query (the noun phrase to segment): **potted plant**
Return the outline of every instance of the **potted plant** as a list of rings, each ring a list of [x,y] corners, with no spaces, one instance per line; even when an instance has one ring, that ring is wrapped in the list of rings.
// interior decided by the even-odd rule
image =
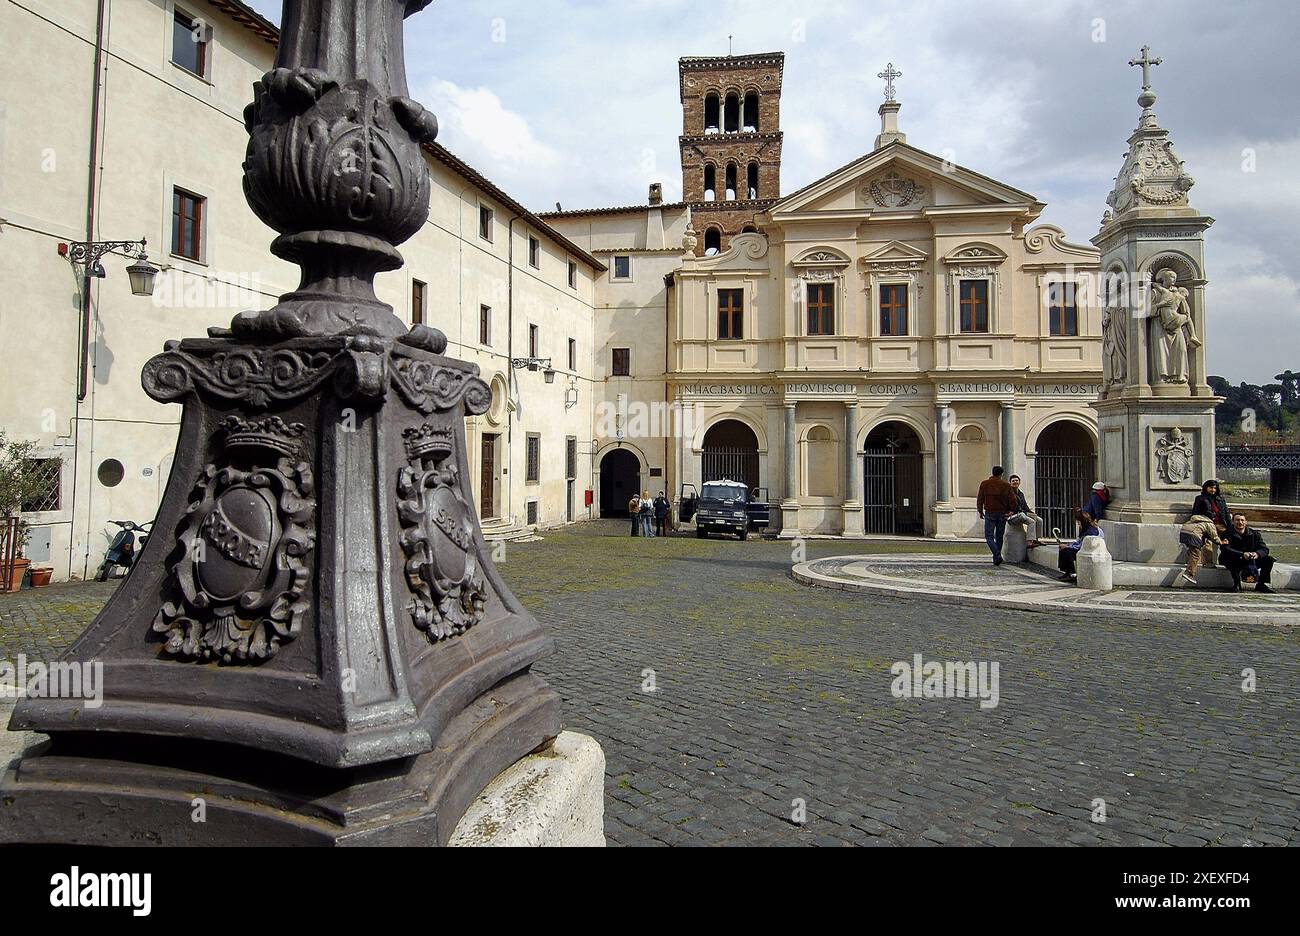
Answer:
[[[34,588],[48,585],[51,581],[53,569],[48,566],[40,566],[42,567],[29,566],[30,582],[30,586]]]
[[[17,519],[24,503],[38,496],[40,492],[40,479],[30,468],[29,462],[34,456],[36,443],[27,441],[11,441],[0,428],[0,521],[15,538],[12,551],[7,546],[0,555],[0,581],[8,580],[10,590],[17,590],[30,563],[23,555],[30,533],[26,523]],[[7,561],[12,555],[12,562]]]

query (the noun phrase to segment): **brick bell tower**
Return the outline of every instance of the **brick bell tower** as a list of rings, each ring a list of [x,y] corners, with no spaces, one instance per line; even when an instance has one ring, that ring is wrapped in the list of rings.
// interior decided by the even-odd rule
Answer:
[[[726,250],[733,236],[754,227],[753,217],[779,199],[782,134],[779,121],[784,55],[781,51],[757,54],[683,58],[679,60],[680,91],[684,120],[680,149],[683,178],[683,200],[689,204],[698,241],[698,256]]]

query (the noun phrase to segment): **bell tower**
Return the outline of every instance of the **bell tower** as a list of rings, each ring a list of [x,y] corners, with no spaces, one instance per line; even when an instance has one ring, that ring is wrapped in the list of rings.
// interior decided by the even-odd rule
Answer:
[[[733,236],[753,227],[753,218],[779,198],[782,139],[779,120],[784,55],[781,51],[755,54],[681,58],[679,62],[680,96],[683,109],[683,132],[679,139],[683,179],[683,200],[689,204],[698,241],[697,255],[706,255],[726,250]]]

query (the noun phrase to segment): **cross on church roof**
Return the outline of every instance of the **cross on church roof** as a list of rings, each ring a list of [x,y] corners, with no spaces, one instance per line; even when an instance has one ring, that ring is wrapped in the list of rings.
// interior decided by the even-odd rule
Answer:
[[[887,63],[887,68],[876,76],[885,79],[885,99],[886,103],[895,101],[894,79],[903,76],[900,71],[895,70],[892,63]]]
[[[1150,77],[1150,67],[1162,64],[1162,58],[1158,57],[1151,59],[1149,47],[1144,45],[1141,50],[1141,58],[1135,58],[1129,61],[1129,66],[1140,66],[1142,69],[1142,83],[1143,90],[1150,90],[1151,86]]]

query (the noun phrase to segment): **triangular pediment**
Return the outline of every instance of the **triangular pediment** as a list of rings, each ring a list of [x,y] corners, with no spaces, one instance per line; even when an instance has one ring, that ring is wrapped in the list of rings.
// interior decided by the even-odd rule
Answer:
[[[880,247],[863,257],[862,261],[867,265],[898,263],[909,263],[924,262],[929,256],[927,252],[908,244],[894,240]]]
[[[774,219],[820,213],[873,212],[918,212],[924,209],[998,207],[1042,208],[1034,196],[900,142],[895,142],[863,156],[778,201],[769,211]]]

